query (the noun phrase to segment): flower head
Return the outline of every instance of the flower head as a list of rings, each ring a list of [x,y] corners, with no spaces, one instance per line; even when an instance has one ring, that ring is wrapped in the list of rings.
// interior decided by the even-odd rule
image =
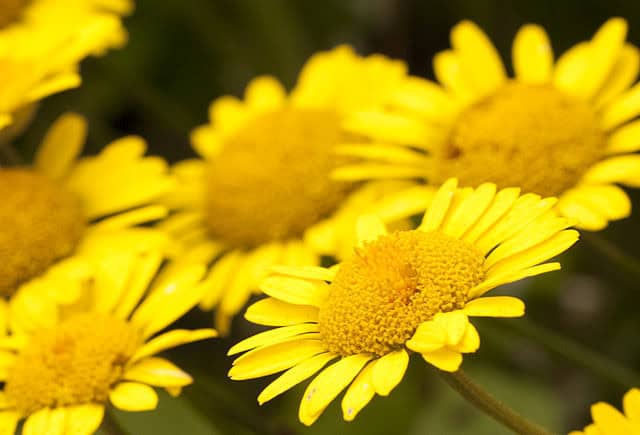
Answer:
[[[604,402],[599,402],[591,406],[591,414],[593,419],[593,423],[589,425],[582,431],[573,431],[568,435],[605,435],[609,434],[622,435],[635,435],[640,433],[640,390],[634,387],[624,395],[623,402],[623,414],[614,407]]]
[[[552,210],[556,200],[532,194],[519,195],[519,190],[511,187],[497,192],[495,184],[484,184],[476,189],[456,189],[457,181],[451,178],[437,191],[418,229],[390,232],[376,215],[364,215],[359,219],[357,230],[359,242],[350,256],[333,268],[305,266],[273,268],[274,274],[264,279],[260,287],[269,297],[247,308],[246,318],[254,323],[279,327],[246,339],[233,347],[228,354],[246,353],[236,359],[228,375],[235,380],[250,379],[286,371],[262,391],[258,399],[262,404],[319,372],[307,388],[300,405],[299,418],[304,424],[311,425],[335,397],[347,387],[341,407],[345,420],[351,420],[377,394],[386,396],[403,378],[411,352],[419,353],[425,361],[444,371],[458,371],[465,353],[474,353],[480,346],[479,334],[468,318],[476,316],[515,317],[524,315],[524,302],[511,296],[483,297],[493,287],[560,268],[558,263],[546,261],[570,247],[578,238],[577,231],[568,229],[570,223]]]
[[[37,152],[33,166],[6,167],[0,168],[0,194],[4,200],[0,212],[0,293],[8,299],[26,286],[33,285],[59,287],[58,280],[64,280],[71,298],[75,287],[67,285],[69,280],[79,281],[89,268],[93,276],[112,273],[114,268],[125,264],[125,259],[146,253],[164,251],[168,237],[159,231],[136,226],[164,217],[167,211],[165,207],[155,203],[170,187],[172,182],[166,164],[162,159],[144,156],[146,145],[139,137],[127,137],[111,143],[98,156],[78,158],[83,146],[87,128],[85,120],[77,114],[65,114],[51,127]]]
[[[176,211],[162,226],[178,240],[175,249],[177,263],[196,261],[215,261],[211,273],[211,288],[201,305],[205,310],[217,306],[216,325],[221,332],[227,331],[231,317],[242,308],[269,266],[276,264],[318,264],[318,253],[334,255],[339,247],[335,236],[347,225],[351,228],[353,215],[345,207],[368,207],[367,201],[346,201],[357,186],[352,183],[336,182],[328,176],[341,160],[332,152],[335,144],[361,140],[343,130],[342,123],[348,112],[374,104],[381,94],[369,92],[371,88],[382,89],[404,75],[405,65],[379,56],[359,57],[348,46],[312,56],[303,69],[296,88],[288,95],[281,84],[271,77],[259,77],[249,83],[243,100],[228,96],[216,99],[210,106],[210,123],[193,130],[192,143],[200,158],[178,163],[173,170],[180,182],[167,201]],[[370,198],[401,188],[379,183],[359,195]]]
[[[525,191],[559,198],[557,208],[560,213],[575,220],[579,229],[600,230],[610,222],[630,215],[630,200],[617,183],[635,187],[639,185],[640,158],[633,153],[639,149],[640,123],[635,119],[640,113],[640,85],[634,84],[640,65],[640,54],[637,48],[625,42],[627,23],[616,17],[606,22],[589,41],[578,44],[554,61],[551,45],[545,31],[537,25],[525,25],[516,35],[513,46],[514,77],[508,77],[500,57],[488,38],[475,24],[465,21],[455,26],[451,33],[452,48],[436,55],[433,66],[439,83],[408,76],[389,96],[387,102],[376,109],[357,113],[347,121],[351,132],[371,137],[371,144],[340,148],[343,154],[364,157],[365,161],[340,168],[336,173],[337,178],[347,180],[387,177],[423,177],[436,186],[451,176],[458,177],[462,185],[476,186],[484,182],[495,182],[500,188],[516,186]]]
[[[0,347],[3,357],[0,377],[4,385],[0,394],[0,426],[6,434],[14,433],[17,423],[25,418],[24,433],[95,433],[102,420],[105,407],[109,404],[126,411],[154,410],[159,399],[153,387],[162,387],[174,396],[192,382],[192,377],[166,359],[154,355],[175,346],[217,336],[212,329],[191,330],[175,329],[157,334],[195,305],[201,297],[205,266],[185,268],[178,273],[165,277],[162,284],[151,285],[164,257],[155,252],[133,258],[127,258],[119,263],[120,269],[97,277],[85,277],[78,291],[80,296],[71,302],[63,286],[77,287],[75,280],[58,280],[59,287],[44,289],[35,282],[17,295],[9,318],[3,313]]]

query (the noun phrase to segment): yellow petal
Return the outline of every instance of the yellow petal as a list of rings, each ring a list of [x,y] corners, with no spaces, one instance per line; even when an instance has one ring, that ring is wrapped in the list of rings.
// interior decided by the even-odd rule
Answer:
[[[459,59],[465,75],[474,85],[479,91],[481,95],[487,95],[503,84],[506,79],[506,74],[504,66],[497,51],[485,33],[475,24],[469,21],[462,21],[453,28],[451,32],[451,42],[454,50]]]
[[[425,232],[437,230],[440,226],[448,211],[458,184],[457,179],[451,178],[442,185],[434,196],[429,208],[425,214],[421,223],[418,229]]]
[[[611,154],[626,153],[634,152],[640,150],[640,120],[636,120],[616,130],[609,136],[607,146],[607,153]]]
[[[256,349],[246,353],[235,360],[234,365],[229,371],[228,376],[234,380],[242,380],[255,378],[270,375],[290,368],[316,355],[327,351],[325,345],[318,339],[295,337],[288,341],[261,348]]]
[[[134,382],[121,382],[114,387],[109,394],[110,402],[117,408],[126,411],[145,411],[157,408],[158,397],[153,388],[147,385]]]
[[[258,401],[260,405],[272,399],[312,376],[325,366],[328,362],[337,357],[337,355],[327,352],[312,357],[294,366],[285,372],[272,382],[262,391],[258,397]]]
[[[423,359],[437,368],[443,371],[450,372],[454,372],[458,370],[462,362],[462,356],[460,352],[448,349],[449,348],[443,348],[434,351],[422,353]]]
[[[376,393],[382,396],[387,396],[400,382],[404,376],[409,362],[409,355],[403,348],[383,356],[372,363],[373,367],[371,375],[371,379]]]
[[[257,324],[269,326],[283,326],[307,322],[316,322],[318,318],[318,308],[313,306],[292,304],[273,298],[265,298],[249,306],[245,314],[245,318],[250,321]]]
[[[490,183],[486,183],[481,185],[470,195],[461,202],[453,211],[450,218],[447,221],[443,229],[445,233],[453,237],[458,238],[462,236],[485,212],[491,204],[495,196],[496,190],[495,184]]]
[[[129,362],[134,362],[138,360],[158,353],[163,351],[180,345],[215,337],[218,335],[215,330],[209,329],[188,330],[180,329],[175,329],[157,336],[141,346],[131,358]]]
[[[612,220],[621,219],[629,216],[631,212],[631,202],[625,191],[619,187],[614,185],[580,185],[571,191],[570,200],[582,203],[589,206],[605,217]],[[563,195],[561,201],[565,199]]]
[[[62,435],[64,430],[65,410],[62,408],[57,408],[52,410],[48,408],[44,408],[30,415],[27,419],[22,430],[24,435],[39,435],[43,434],[52,435]]]
[[[429,160],[424,152],[412,150],[404,145],[390,144],[386,144],[365,143],[363,144],[341,144],[335,147],[335,154],[354,157],[368,161],[375,161],[403,165],[414,165],[417,167],[427,167]]]
[[[429,126],[425,122],[402,115],[388,112],[374,111],[361,111],[351,114],[344,122],[344,127],[351,132],[366,135],[376,141],[403,144],[409,143],[415,146],[423,146],[428,143],[430,136]]]
[[[377,216],[369,214],[358,217],[356,225],[358,244],[361,246],[367,242],[371,242],[377,240],[378,238],[387,234],[387,230],[385,224]]]
[[[434,321],[442,326],[446,334],[446,345],[451,346],[457,345],[463,337],[467,328],[468,323],[468,319],[465,313],[459,310],[443,313],[439,313],[434,317]]]
[[[65,435],[90,435],[96,432],[102,422],[104,415],[104,406],[97,404],[86,404],[82,405],[71,406],[67,410],[67,417],[66,422]]]
[[[462,104],[469,103],[477,97],[477,91],[473,89],[473,84],[468,81],[468,77],[464,73],[459,56],[451,50],[446,50],[436,54],[433,61],[434,71],[436,77],[441,84],[448,90],[454,94],[459,99]]]
[[[13,435],[15,434],[18,422],[22,416],[16,411],[2,411],[0,414],[0,435]]]
[[[459,109],[455,103],[439,85],[430,81],[416,77],[407,77],[394,92],[390,98],[392,105],[415,113],[420,116],[432,121],[443,123],[447,123],[455,117]]]
[[[633,388],[626,393],[623,398],[623,405],[624,413],[629,420],[635,423],[640,423],[640,389],[636,388]]]
[[[602,113],[601,125],[606,130],[610,130],[634,118],[640,114],[640,84],[636,84],[632,88],[616,97],[608,104],[603,108]]]
[[[640,155],[628,155],[626,156],[616,156],[600,162],[591,167],[584,176],[583,180],[590,183],[597,184],[620,183],[628,185],[632,187],[640,187]]]
[[[508,296],[495,296],[493,297],[484,297],[472,300],[466,303],[466,304],[462,311],[469,316],[480,317],[505,317],[509,318],[514,317],[520,317],[524,315],[525,305],[520,299]]]
[[[272,266],[270,270],[274,273],[299,278],[315,280],[332,281],[336,274],[335,270],[323,267],[315,266],[293,266],[275,265],[277,266]]]
[[[35,165],[37,169],[55,180],[63,178],[75,160],[80,154],[86,138],[87,130],[87,124],[85,118],[75,113],[66,113],[59,117],[50,128],[44,138],[35,156]]]
[[[245,91],[245,99],[247,103],[253,110],[264,111],[277,109],[282,105],[286,97],[286,92],[284,88],[277,79],[271,76],[260,76],[252,80],[248,85]]]
[[[477,330],[474,325],[468,322],[465,332],[462,338],[459,343],[452,348],[462,353],[472,353],[476,352],[479,348],[480,344],[480,339],[479,334]]]
[[[254,335],[238,343],[229,349],[227,353],[228,356],[234,355],[254,348],[272,345],[290,339],[295,336],[300,334],[312,332],[318,332],[319,329],[317,323],[302,323],[268,330]]]
[[[131,277],[124,294],[113,311],[114,316],[124,319],[127,318],[139,303],[141,299],[148,289],[151,282],[156,275],[164,259],[163,253],[149,253],[148,255],[142,256],[137,262],[135,270]]]
[[[333,171],[331,177],[337,180],[350,181],[355,181],[373,179],[395,179],[422,178],[426,177],[425,169],[409,165],[379,164],[381,163],[358,163],[360,164],[345,165]]]
[[[125,370],[123,375],[123,379],[147,384],[160,387],[180,387],[191,384],[193,380],[191,376],[166,359],[155,357],[148,357],[137,362]]]
[[[612,406],[603,402],[599,402],[591,406],[591,412],[595,425],[600,428],[605,428],[605,434],[630,434],[634,433],[633,429],[622,413]]]
[[[633,85],[638,75],[640,68],[640,51],[634,46],[630,44],[626,44],[621,51],[619,56],[602,88],[597,94],[595,102],[595,108],[601,108],[618,95]]]
[[[343,417],[345,421],[353,421],[357,415],[371,400],[374,397],[375,393],[372,380],[372,372],[375,362],[371,362],[363,369],[360,372],[348,388],[341,403],[341,407],[343,412]]]
[[[604,229],[608,224],[607,218],[598,210],[588,203],[585,204],[580,198],[576,199],[574,195],[567,195],[562,198],[557,207],[558,212],[571,219],[575,222],[575,227],[582,230],[597,231]]]
[[[590,46],[588,42],[582,42],[575,45],[561,55],[556,64],[553,74],[553,85],[559,89],[571,95],[580,95],[580,90],[581,79],[585,71],[589,68],[590,62]]]
[[[513,282],[529,277],[552,271],[560,270],[560,263],[556,262],[547,263],[519,270],[510,270],[506,269],[495,275],[486,279],[481,283],[469,290],[468,294],[470,299],[477,298],[481,296],[492,289],[501,285]]]
[[[346,357],[337,362],[325,369],[310,383],[305,392],[302,399],[299,410],[299,418],[302,423],[308,426],[314,423],[328,405],[346,386],[350,384],[355,377],[371,358],[371,356],[363,354],[359,354]]]
[[[552,76],[554,56],[550,41],[545,31],[542,27],[537,25],[527,24],[519,30],[514,40],[513,49],[513,64],[517,79],[525,83],[540,84],[548,83]]]
[[[299,279],[291,277],[277,275],[273,275],[266,278],[260,283],[259,287],[265,294],[289,303],[299,305],[309,305],[317,307],[327,298],[328,286],[324,281]]]
[[[211,310],[219,301],[232,278],[244,260],[244,256],[238,251],[232,251],[216,261],[209,272],[206,279],[203,281],[204,291],[203,297],[200,303],[200,308],[204,310]]]
[[[520,188],[507,188],[499,191],[495,196],[493,201],[489,207],[464,235],[463,239],[469,243],[473,243],[479,238],[484,235],[489,228],[490,228],[510,210],[518,198],[520,192]]]
[[[416,352],[421,353],[434,351],[440,349],[446,345],[447,334],[441,323],[436,323],[433,319],[420,324],[411,338],[405,343],[407,348]]]

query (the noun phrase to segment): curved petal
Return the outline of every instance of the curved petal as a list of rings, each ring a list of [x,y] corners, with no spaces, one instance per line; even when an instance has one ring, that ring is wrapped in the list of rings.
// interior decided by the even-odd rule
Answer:
[[[409,355],[403,348],[381,357],[371,364],[373,367],[371,375],[371,380],[376,393],[382,396],[387,396],[400,382],[404,376],[409,362]]]
[[[341,403],[341,407],[343,412],[343,417],[345,421],[353,421],[357,415],[371,400],[374,397],[375,393],[372,380],[372,371],[375,364],[375,361],[370,363],[363,369],[360,372],[348,388]]]
[[[317,322],[318,318],[318,308],[313,306],[305,305],[297,305],[282,301],[278,299],[269,297],[261,300],[249,306],[245,314],[246,319],[256,324],[270,326],[284,326],[307,322]]]
[[[86,139],[87,131],[87,123],[84,117],[75,113],[66,113],[59,117],[49,129],[46,134],[35,156],[35,165],[37,169],[53,179],[57,180],[63,178],[67,173],[75,160],[80,154]]]
[[[554,56],[550,41],[546,32],[541,26],[529,24],[522,27],[518,32],[514,40],[512,52],[514,69],[518,80],[526,83],[539,84],[548,83],[551,79],[553,68]]]
[[[134,382],[121,382],[114,387],[109,394],[110,402],[117,408],[126,411],[145,411],[157,408],[158,397],[153,388],[147,385]]]

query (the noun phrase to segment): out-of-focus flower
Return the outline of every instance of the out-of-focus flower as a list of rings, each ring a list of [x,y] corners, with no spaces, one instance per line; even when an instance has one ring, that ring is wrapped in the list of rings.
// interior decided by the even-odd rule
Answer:
[[[365,158],[362,162],[340,168],[335,174],[338,179],[349,180],[386,177],[422,177],[436,185],[452,176],[458,177],[462,185],[474,186],[484,182],[494,182],[500,187],[520,186],[523,191],[559,197],[557,208],[561,214],[576,220],[579,228],[597,231],[607,226],[608,222],[629,216],[631,208],[628,196],[616,183],[634,187],[640,186],[640,157],[635,153],[640,147],[640,121],[635,119],[640,113],[640,84],[634,84],[640,64],[638,48],[625,42],[627,25],[623,19],[615,18],[606,22],[589,41],[579,43],[565,53],[555,63],[550,42],[544,30],[536,25],[527,25],[521,28],[513,43],[514,78],[509,78],[500,57],[488,38],[475,24],[465,21],[454,27],[451,33],[452,49],[441,52],[434,59],[435,74],[440,84],[410,76],[400,82],[388,100],[376,110],[362,111],[347,121],[351,131],[372,138],[372,144],[342,147],[341,153]]]
[[[201,279],[205,273],[205,266],[192,266],[166,278],[163,285],[150,287],[163,257],[152,253],[136,258],[108,279],[87,280],[76,301],[69,303],[66,286],[75,287],[75,280],[61,280],[46,292],[33,286],[16,295],[16,305],[30,305],[30,310],[13,310],[9,321],[2,315],[2,334],[0,341],[2,391],[0,395],[0,426],[3,434],[13,434],[19,420],[25,419],[23,434],[92,434],[99,428],[107,403],[126,411],[154,410],[159,399],[153,387],[165,388],[172,395],[178,395],[183,387],[192,383],[192,377],[167,360],[155,355],[167,349],[216,336],[216,331],[209,329],[190,330],[172,329],[156,335],[194,306],[201,297]]]
[[[165,207],[156,203],[170,188],[172,182],[167,165],[162,158],[144,156],[146,145],[139,137],[126,137],[109,144],[98,156],[78,158],[84,143],[87,129],[85,119],[75,114],[66,114],[59,118],[47,133],[37,153],[33,166],[0,167],[0,195],[2,202],[0,209],[0,293],[8,299],[26,286],[57,289],[65,289],[70,299],[74,298],[87,278],[116,280],[137,256],[164,253],[168,244],[166,235],[157,230],[137,226],[164,217],[167,211]],[[38,311],[38,304],[36,300],[31,307],[26,308]]]
[[[247,352],[235,360],[229,375],[234,380],[257,378],[285,371],[261,392],[257,400],[262,404],[319,372],[304,392],[299,411],[299,420],[307,425],[314,423],[328,405],[343,389],[348,388],[341,403],[344,419],[351,421],[376,394],[386,396],[403,379],[411,352],[419,353],[426,362],[444,371],[455,372],[461,365],[464,353],[474,353],[479,347],[481,338],[468,317],[518,317],[524,315],[524,303],[515,297],[505,296],[484,297],[485,293],[497,286],[560,268],[559,263],[546,261],[569,248],[578,239],[578,232],[568,229],[570,222],[553,212],[554,198],[542,199],[533,193],[520,196],[518,188],[508,188],[497,192],[494,184],[484,184],[476,189],[456,189],[457,181],[451,178],[437,191],[418,229],[388,233],[383,222],[373,215],[363,215],[358,222],[358,244],[351,256],[333,268],[306,266],[282,266],[274,268],[274,274],[264,279],[259,288],[270,297],[249,306],[245,317],[254,323],[279,327],[248,338],[229,349],[229,355]]]
[[[600,402],[596,403],[591,406],[591,412],[593,423],[585,427],[583,431],[573,431],[568,435],[636,435],[640,434],[640,390],[635,387],[626,393],[623,399],[623,409],[624,413],[622,413],[612,406],[604,402]]]
[[[78,65],[87,56],[103,54],[107,49],[122,46],[128,37],[121,23],[121,15],[131,12],[134,3],[126,0],[12,0],[3,3],[0,12],[0,129],[11,123],[16,112],[23,110],[48,95],[80,85]]]
[[[351,183],[335,182],[328,176],[342,160],[333,153],[334,144],[360,141],[359,137],[346,133],[342,128],[342,122],[348,112],[376,105],[389,87],[405,74],[405,64],[379,56],[359,57],[349,47],[344,46],[313,56],[304,67],[294,90],[289,96],[280,83],[271,77],[257,77],[246,88],[244,101],[228,95],[217,99],[210,106],[210,123],[193,130],[192,143],[200,157],[177,164],[173,169],[179,183],[167,202],[176,212],[161,226],[176,238],[175,256],[177,264],[193,261],[215,262],[210,273],[211,287],[200,307],[210,309],[217,305],[216,326],[223,333],[228,330],[231,319],[244,305],[270,266],[279,263],[294,265],[319,263],[318,254],[336,254],[343,234],[354,227],[354,215],[346,209],[352,206],[367,207],[371,204],[363,200],[345,201],[357,186]],[[372,199],[410,185],[396,182],[393,186],[388,183],[377,183],[356,194]]]

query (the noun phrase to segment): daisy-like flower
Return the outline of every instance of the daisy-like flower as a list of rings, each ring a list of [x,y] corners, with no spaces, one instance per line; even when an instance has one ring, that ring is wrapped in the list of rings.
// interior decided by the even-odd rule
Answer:
[[[615,18],[606,22],[591,39],[576,45],[554,61],[551,45],[545,31],[537,25],[525,25],[516,35],[513,46],[513,66],[516,76],[510,79],[496,50],[486,35],[473,23],[465,21],[454,27],[451,33],[452,49],[439,53],[434,59],[434,71],[440,84],[408,75],[384,106],[372,111],[363,111],[348,121],[351,131],[373,137],[371,145],[342,148],[342,152],[366,158],[363,162],[341,168],[335,175],[342,180],[385,177],[422,177],[436,185],[453,176],[458,177],[462,185],[476,186],[484,182],[494,182],[500,187],[519,186],[525,191],[559,198],[557,207],[560,213],[576,220],[579,228],[598,231],[612,221],[630,215],[630,199],[617,183],[633,187],[640,186],[640,156],[634,153],[640,148],[640,120],[634,120],[640,113],[640,84],[634,84],[639,70],[640,56],[637,48],[625,42],[627,27],[625,20]]]
[[[0,128],[7,126],[15,115],[25,114],[17,120],[26,119],[32,104],[46,96],[79,85],[80,79],[77,71],[80,61],[89,55],[101,55],[109,48],[122,46],[126,41],[127,35],[121,23],[120,15],[131,11],[132,3],[127,0],[12,0],[3,2],[0,10]]]
[[[582,431],[573,431],[568,435],[636,435],[640,434],[640,390],[634,387],[624,395],[623,402],[623,414],[614,407],[604,402],[600,402],[596,403],[591,406],[591,412],[593,423],[589,425]]]
[[[329,175],[339,162],[333,150],[335,144],[361,140],[342,129],[341,124],[347,113],[374,105],[396,81],[405,75],[405,64],[379,56],[359,57],[347,46],[314,55],[304,67],[294,90],[289,96],[280,83],[271,77],[258,77],[247,86],[244,101],[227,95],[214,101],[210,108],[210,123],[194,130],[191,141],[200,157],[177,164],[174,169],[179,185],[168,199],[168,204],[177,211],[162,225],[176,238],[175,256],[180,264],[191,261],[215,262],[211,271],[211,289],[204,297],[201,308],[210,309],[217,305],[216,328],[222,333],[227,332],[232,316],[240,310],[270,265],[279,264],[318,264],[318,252],[333,250],[338,245],[325,238],[341,233],[343,226],[353,227],[352,214],[339,212],[344,200],[354,188],[353,184],[332,181]],[[362,195],[377,198],[393,189],[383,182]],[[367,201],[352,201],[362,206]]]
[[[568,229],[569,221],[553,212],[555,198],[542,199],[533,193],[520,196],[517,187],[497,191],[494,184],[486,183],[475,189],[456,189],[457,181],[451,178],[438,190],[419,227],[413,230],[388,233],[383,223],[374,215],[364,215],[358,222],[358,245],[351,256],[333,268],[277,266],[274,275],[265,278],[260,287],[269,297],[250,306],[244,316],[253,323],[279,327],[248,338],[229,349],[229,355],[247,352],[235,360],[229,375],[234,380],[252,379],[285,371],[261,392],[257,400],[262,404],[319,372],[307,388],[300,404],[299,420],[306,425],[314,423],[331,401],[346,388],[342,403],[344,420],[351,421],[376,394],[386,397],[403,378],[412,352],[420,354],[425,361],[443,371],[456,372],[463,361],[463,354],[476,352],[480,343],[479,334],[468,318],[475,316],[518,317],[524,315],[524,303],[513,296],[484,297],[485,293],[497,286],[560,268],[558,262],[544,262],[567,249],[578,239],[578,232]]]
[[[78,265],[90,265],[96,274],[111,276],[118,273],[118,262],[139,254],[166,250],[167,238],[157,230],[136,227],[136,225],[156,220],[166,215],[166,207],[154,203],[171,188],[172,181],[165,162],[162,158],[144,156],[146,145],[141,138],[130,136],[110,143],[98,156],[78,158],[84,143],[87,128],[85,119],[75,114],[65,114],[59,118],[49,130],[36,154],[34,166],[0,167],[0,196],[2,203],[0,210],[0,293],[7,299],[33,281],[54,288],[60,287],[59,280],[67,282],[64,287],[73,292],[67,281],[78,274]],[[7,303],[2,298],[0,305]]]
[[[98,429],[108,404],[127,411],[154,410],[159,399],[153,387],[165,388],[172,395],[178,395],[183,387],[192,383],[192,377],[167,360],[156,355],[168,348],[217,336],[213,329],[190,330],[176,329],[157,334],[198,303],[200,299],[205,266],[186,267],[165,280],[163,286],[150,286],[164,257],[157,253],[149,253],[128,263],[128,267],[112,275],[112,280],[94,279],[87,280],[79,298],[72,304],[67,299],[67,292],[58,287],[46,295],[33,286],[16,296],[16,301],[27,297],[26,303],[39,302],[39,310],[14,312],[8,327],[3,317],[0,341],[0,375],[3,385],[0,395],[0,429],[3,434],[13,434],[19,421],[26,418],[22,431],[23,435],[56,434],[92,434]],[[58,282],[60,286],[74,286],[74,280]],[[33,297],[27,294],[32,291],[36,293]]]

